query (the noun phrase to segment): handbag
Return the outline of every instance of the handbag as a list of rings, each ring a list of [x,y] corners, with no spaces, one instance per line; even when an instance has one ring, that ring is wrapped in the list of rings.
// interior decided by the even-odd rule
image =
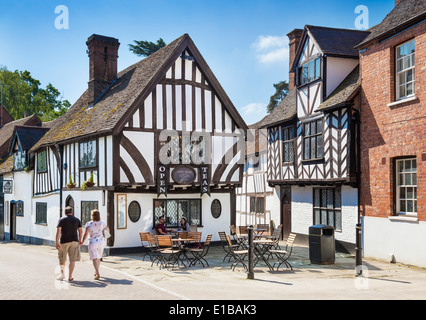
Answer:
[[[104,228],[103,233],[104,238],[108,239],[108,238],[112,237],[111,236],[110,232],[105,229]]]

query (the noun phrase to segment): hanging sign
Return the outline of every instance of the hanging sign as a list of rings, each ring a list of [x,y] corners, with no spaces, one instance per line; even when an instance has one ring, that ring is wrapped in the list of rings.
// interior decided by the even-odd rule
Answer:
[[[158,167],[157,178],[157,197],[158,197],[163,194],[164,195],[167,197],[167,169],[166,167],[161,165],[161,166]]]
[[[9,180],[4,180],[3,183],[3,193],[6,194],[12,194],[13,192],[13,181]]]
[[[206,193],[210,196],[210,192],[209,173],[209,167],[207,166],[201,166],[200,169],[200,180],[201,196]]]

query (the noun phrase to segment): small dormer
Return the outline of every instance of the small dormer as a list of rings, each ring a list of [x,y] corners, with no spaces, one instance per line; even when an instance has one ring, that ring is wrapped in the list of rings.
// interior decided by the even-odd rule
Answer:
[[[304,29],[290,69],[290,71],[295,73],[295,83],[297,90],[297,114],[299,119],[319,115],[318,108],[337,87],[359,63],[358,50],[353,47],[365,38],[368,33],[364,31],[320,27],[307,25]]]
[[[12,137],[12,141],[10,150],[10,154],[14,154],[14,162],[13,171],[19,171],[26,170],[29,166],[30,162],[29,153],[28,151],[39,141],[49,129],[48,128],[40,127],[20,126],[16,126]]]

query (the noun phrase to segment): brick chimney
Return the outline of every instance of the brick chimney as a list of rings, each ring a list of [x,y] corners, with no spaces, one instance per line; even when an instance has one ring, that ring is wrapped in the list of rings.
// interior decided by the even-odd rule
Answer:
[[[89,68],[90,66],[88,87],[89,91],[89,99],[88,101],[89,105],[93,105],[96,100],[108,87],[117,77],[117,67],[118,51],[120,44],[118,39],[94,34],[89,37],[86,43],[88,47],[89,63]]]
[[[291,91],[295,86],[296,75],[295,72],[291,72],[291,68],[293,64],[298,47],[303,33],[303,29],[294,29],[294,30],[287,34],[287,35],[289,39],[289,91]]]

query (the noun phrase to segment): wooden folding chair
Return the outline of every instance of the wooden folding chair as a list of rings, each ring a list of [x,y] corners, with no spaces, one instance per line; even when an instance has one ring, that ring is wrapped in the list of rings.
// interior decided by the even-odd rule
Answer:
[[[176,262],[179,266],[179,261],[181,261],[184,266],[183,260],[182,262],[180,259],[180,255],[182,251],[183,250],[177,249],[176,250],[173,246],[172,236],[170,235],[159,235],[161,236],[156,236],[157,242],[157,244],[160,250],[159,249],[160,268],[163,266],[167,267],[172,266],[174,266]]]
[[[276,271],[278,271],[279,267],[283,264],[285,264],[287,268],[293,269],[291,265],[287,260],[288,260],[292,253],[294,242],[296,235],[297,234],[291,233],[290,234],[285,244],[285,248],[281,249],[279,246],[278,249],[273,249],[269,250],[270,254],[274,255],[277,257],[278,261],[274,263],[273,267],[274,269],[276,264],[277,266]]]
[[[227,242],[229,247],[229,251],[231,255],[234,259],[235,260],[231,266],[231,268],[234,272],[236,266],[241,263],[245,269],[247,269],[247,265],[244,262],[245,257],[248,255],[248,249],[238,250],[240,249],[235,249],[235,247],[232,243],[229,235],[227,233],[226,238],[227,236]]]
[[[225,232],[218,232],[222,246],[226,254],[223,259],[223,263],[228,257],[228,263],[233,257],[233,256],[230,251],[232,246],[232,248],[237,249],[240,247],[239,244],[232,244],[231,242],[231,246],[228,244],[228,240]]]
[[[145,253],[143,257],[143,261],[148,254],[149,256],[149,251],[150,249],[148,248],[149,244],[148,241],[147,234],[150,234],[150,232],[139,232],[141,243],[142,247],[145,249]]]
[[[190,264],[190,265],[194,265],[197,263],[201,263],[204,268],[204,261],[208,267],[209,265],[208,263],[204,258],[207,254],[208,253],[211,241],[213,235],[209,234],[207,237],[205,242],[203,243],[202,248],[191,248],[187,249],[193,256],[193,258]]]
[[[147,240],[147,244],[146,248],[148,249],[147,255],[148,255],[152,263],[151,266],[157,261],[157,262],[161,262],[160,252],[160,248],[158,246],[157,240],[155,236],[150,233],[149,233],[145,235],[145,236]]]

